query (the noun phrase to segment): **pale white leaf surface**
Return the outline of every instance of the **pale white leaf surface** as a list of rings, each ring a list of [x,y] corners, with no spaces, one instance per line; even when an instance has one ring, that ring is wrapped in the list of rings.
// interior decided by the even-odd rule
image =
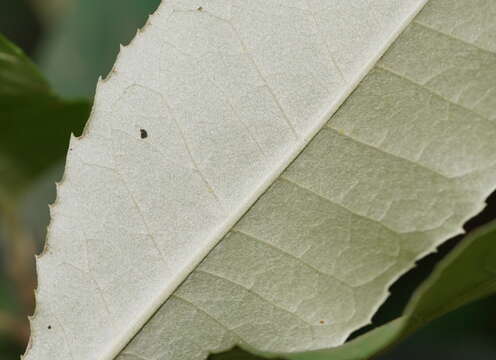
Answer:
[[[326,121],[420,9],[425,1],[379,0],[375,1],[259,0],[166,0],[143,31],[120,55],[110,80],[99,83],[93,112],[83,138],[71,140],[65,175],[53,207],[46,251],[38,260],[39,282],[36,313],[32,320],[32,340],[25,359],[135,359],[203,360],[211,352],[223,351],[236,344],[264,353],[296,352],[340,345],[352,331],[367,323],[387,295],[387,287],[422,256],[453,235],[461,232],[462,223],[481,209],[495,182],[495,65],[494,42],[483,28],[469,29],[474,20],[464,21],[470,0],[453,1],[460,12],[447,11],[449,0],[432,0],[330,121]],[[494,11],[491,0],[479,0],[480,5]],[[485,15],[471,10],[473,18]]]

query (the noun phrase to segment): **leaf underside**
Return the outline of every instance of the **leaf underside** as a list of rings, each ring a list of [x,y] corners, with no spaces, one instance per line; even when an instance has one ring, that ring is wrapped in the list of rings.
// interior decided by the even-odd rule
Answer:
[[[389,285],[444,240],[462,231],[462,224],[481,209],[495,182],[496,55],[487,14],[496,10],[492,0],[480,0],[474,9],[470,0],[431,0],[342,106],[279,177],[266,177],[286,156],[313,135],[308,119],[318,120],[340,101],[336,98],[380,52],[380,48],[368,49],[367,28],[380,28],[374,42],[388,46],[389,36],[412,16],[422,2],[402,8],[400,2],[384,0],[372,6],[358,0],[330,9],[311,1],[230,2],[218,1],[180,1],[172,12],[173,1],[163,4],[146,29],[120,57],[111,80],[99,86],[90,124],[82,140],[72,140],[64,182],[59,186],[46,252],[38,261],[39,277],[37,312],[32,322],[33,337],[26,359],[111,359],[122,342],[107,344],[125,327],[134,337],[116,358],[125,360],[150,359],[199,360],[237,344],[263,354],[298,352],[340,345],[352,331],[366,324],[387,295]],[[326,37],[344,26],[338,15],[347,15],[343,43],[356,38],[365,47],[344,51]],[[358,35],[352,19],[364,27]],[[243,214],[239,221],[224,214]],[[157,313],[142,312],[144,305]],[[229,232],[211,249],[227,228]],[[194,259],[203,260],[195,269]]]
[[[496,223],[492,223],[470,234],[466,239],[437,266],[435,270],[415,293],[408,305],[402,317],[375,329],[341,346],[336,348],[298,354],[291,354],[288,358],[296,360],[364,360],[369,359],[400,341],[420,327],[441,316],[466,304],[496,293]]]

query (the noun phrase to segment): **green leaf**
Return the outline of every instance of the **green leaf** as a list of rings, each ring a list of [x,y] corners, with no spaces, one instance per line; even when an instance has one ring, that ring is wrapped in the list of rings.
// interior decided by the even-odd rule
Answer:
[[[464,102],[480,95],[492,99],[487,80],[493,72],[475,78],[472,69],[492,69],[496,56],[412,20],[425,1],[362,2],[368,11],[352,2],[313,3],[282,7],[279,1],[208,2],[165,0],[142,33],[120,55],[110,78],[98,84],[94,110],[84,137],[72,140],[63,183],[59,186],[48,237],[48,250],[37,259],[39,280],[36,315],[32,320],[33,338],[25,359],[127,359],[168,357],[177,360],[201,359],[237,344],[265,353],[292,353],[338,346],[356,329],[368,323],[396,279],[445,240],[461,232],[464,221],[478,213],[495,185],[496,128],[476,102]],[[403,29],[409,27],[375,68],[370,69]],[[457,96],[443,93],[447,89],[456,89]],[[474,77],[473,87],[464,87]],[[329,119],[347,97],[339,111]]]
[[[475,231],[464,239],[459,245],[438,264],[433,272],[429,277],[417,290],[407,307],[403,316],[389,323],[374,329],[343,345],[332,349],[288,355],[284,358],[299,360],[365,360],[377,355],[410,335],[416,330],[426,325],[433,320],[472,302],[496,293],[496,222]],[[225,354],[212,356],[212,360],[227,360],[236,359],[242,354],[248,359],[263,359],[254,355],[250,356],[240,350],[236,350]]]
[[[303,360],[364,360],[376,355],[409,335],[419,328],[425,326],[431,321],[462,306],[496,293],[496,222],[479,229],[471,234],[441,262],[437,266],[435,270],[416,292],[407,307],[403,316],[387,324],[377,328],[335,349],[289,355],[288,359]]]
[[[74,0],[65,16],[61,17],[61,21],[53,27],[53,30],[45,41],[39,56],[41,67],[56,91],[68,97],[92,96],[95,89],[95,84],[99,76],[106,75],[111,69],[118,51],[120,43],[127,43],[136,34],[136,29],[142,27],[144,21],[150,13],[154,11],[161,0]]]
[[[0,35],[0,155],[0,191],[12,193],[22,189],[42,172],[55,164],[63,158],[66,152],[71,132],[80,133],[89,115],[90,103],[84,100],[72,101],[67,101],[60,98],[52,92],[47,82],[39,72],[36,67],[21,50]]]
[[[446,313],[469,303],[496,293],[496,223],[492,223],[471,234],[438,266],[436,270],[414,296],[405,313],[409,320],[404,332],[409,333],[426,323]]]

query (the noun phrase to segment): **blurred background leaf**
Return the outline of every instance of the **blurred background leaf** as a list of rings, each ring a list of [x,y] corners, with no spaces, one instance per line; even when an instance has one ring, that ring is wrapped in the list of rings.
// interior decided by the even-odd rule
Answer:
[[[23,51],[7,40],[8,39],[0,34],[0,97],[11,96],[34,95],[49,93],[50,91],[48,84],[28,57],[24,55]]]
[[[127,44],[134,36],[138,28],[143,26],[149,14],[153,12],[161,0],[71,0],[65,16],[59,18],[53,26],[39,51],[39,59],[41,67],[56,91],[69,97],[93,96],[98,76],[105,75],[110,72],[121,43]]]
[[[0,119],[2,119],[0,135],[0,182],[4,195],[11,197],[48,168],[52,166],[63,157],[67,149],[70,133],[80,133],[89,115],[90,104],[87,100],[75,101],[67,101],[60,98],[52,92],[47,82],[37,70],[35,66],[22,51],[0,35]]]
[[[65,155],[70,133],[79,134],[87,118],[97,78],[109,72],[119,50],[119,43],[127,44],[158,5],[161,0],[0,0],[0,32],[21,48],[39,65],[42,77],[22,54],[20,62],[25,69],[17,76],[32,88],[38,88],[43,94],[37,99],[22,96],[12,99],[26,109],[13,105],[3,108],[2,101],[8,102],[7,98],[0,100],[0,226],[0,360],[18,359],[25,346],[27,325],[26,314],[32,312],[32,292],[35,282],[33,267],[33,252],[41,250],[49,218],[47,204],[55,200],[55,181],[59,180],[63,172]],[[416,333],[390,352],[377,358],[384,360],[402,359],[485,360],[496,358],[496,300],[494,296],[464,307],[432,322],[429,326]],[[401,315],[413,292],[429,275],[434,267],[463,237],[458,237],[441,246],[439,252],[421,260],[418,266],[400,279],[391,289],[392,294],[373,319],[373,325],[356,332],[353,336],[358,337],[366,331],[387,323]],[[487,209],[465,227],[469,230],[496,218],[496,196],[491,196]],[[213,356],[214,360],[253,360],[260,359],[238,349],[226,353]],[[7,174],[2,170],[2,166],[11,170]],[[10,119],[21,118],[17,124]]]
[[[32,56],[41,37],[41,24],[37,15],[37,12],[31,7],[31,0],[0,0],[0,33],[2,33],[14,43],[21,47],[26,53]]]

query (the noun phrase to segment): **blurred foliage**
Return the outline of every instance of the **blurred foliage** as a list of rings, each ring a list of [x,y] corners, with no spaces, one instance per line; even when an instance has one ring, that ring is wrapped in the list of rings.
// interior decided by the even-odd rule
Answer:
[[[38,15],[42,23],[46,28],[50,28],[52,24],[60,20],[60,17],[65,15],[66,11],[72,6],[75,0],[29,0],[30,4]]]
[[[31,0],[0,0],[0,32],[2,33],[27,52],[28,54],[32,55],[40,38],[41,31],[41,26],[35,12],[31,7]]]
[[[1,122],[0,141],[0,185],[10,198],[16,192],[45,170],[59,161],[65,154],[68,144],[70,133],[80,133],[89,115],[90,105],[89,101],[69,101],[63,100],[53,93],[46,81],[20,49],[11,44],[6,38],[0,35],[0,116]]]
[[[55,24],[39,54],[41,66],[56,91],[70,97],[93,96],[98,76],[109,74],[119,49],[119,44],[129,42],[134,36],[138,28],[143,26],[149,14],[153,12],[159,4],[160,0],[73,0],[67,15],[63,17],[59,23]]]
[[[0,97],[11,96],[34,95],[50,92],[48,84],[29,59],[21,50],[7,40],[4,36],[0,35]]]
[[[446,315],[434,321],[426,327],[414,333],[398,346],[394,347],[388,353],[376,358],[382,360],[409,360],[426,359],[459,360],[495,360],[496,347],[496,295],[482,300],[478,301]]]

